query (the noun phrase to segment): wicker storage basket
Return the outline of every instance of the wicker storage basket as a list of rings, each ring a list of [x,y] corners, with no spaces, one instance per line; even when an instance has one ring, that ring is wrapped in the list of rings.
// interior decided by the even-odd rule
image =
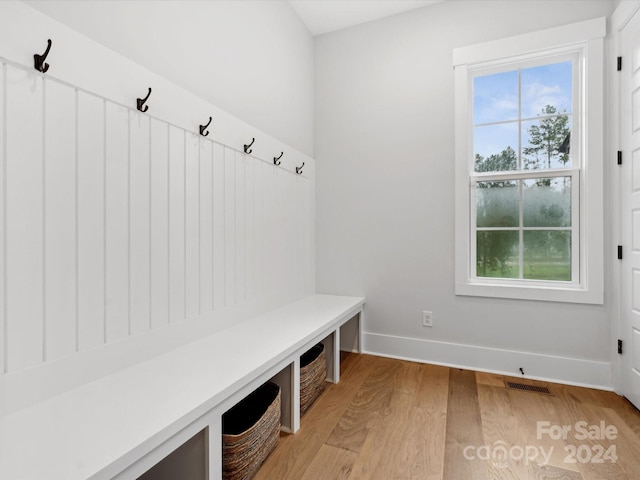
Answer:
[[[268,381],[233,407],[222,416],[223,472],[223,480],[247,480],[253,477],[263,462],[278,443],[281,423],[281,395],[279,386]]]
[[[304,414],[325,388],[326,372],[326,355],[324,345],[320,342],[301,356],[300,381],[300,409],[301,415]]]

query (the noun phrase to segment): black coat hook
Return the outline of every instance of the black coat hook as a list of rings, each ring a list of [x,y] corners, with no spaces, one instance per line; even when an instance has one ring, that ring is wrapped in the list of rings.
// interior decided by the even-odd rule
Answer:
[[[205,132],[206,128],[210,125],[212,121],[212,117],[210,115],[208,123],[205,125],[200,125],[199,130],[201,135],[203,136],[207,136],[209,135],[209,131]]]
[[[275,165],[279,166],[281,163],[280,159],[282,158],[283,154],[283,152],[282,151],[279,157],[274,157],[273,160],[274,165]]]
[[[255,138],[252,138],[252,140],[250,144],[244,144],[244,152],[248,154],[251,154],[253,150],[249,148],[253,145],[254,141],[255,143]]]
[[[44,62],[48,55],[52,45],[51,39],[48,39],[48,45],[45,52],[41,55],[37,54],[34,54],[34,68],[40,72],[43,73],[47,72],[49,68],[49,64]]]
[[[138,98],[137,101],[137,109],[142,112],[147,112],[147,111],[149,107],[144,105],[150,96],[152,90],[149,86],[148,91],[148,93],[144,99]]]
[[[304,161],[300,167],[296,167],[295,169],[297,174],[302,174],[303,172],[302,170],[305,164],[305,162]]]

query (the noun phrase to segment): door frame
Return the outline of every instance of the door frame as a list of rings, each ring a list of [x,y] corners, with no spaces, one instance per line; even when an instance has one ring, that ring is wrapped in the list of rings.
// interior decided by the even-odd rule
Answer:
[[[604,169],[610,172],[608,186],[613,194],[607,196],[610,203],[610,217],[612,236],[605,241],[606,253],[605,258],[612,258],[610,276],[612,283],[606,294],[610,302],[609,314],[611,319],[611,349],[612,385],[615,392],[623,395],[624,363],[617,351],[617,339],[624,339],[625,322],[621,291],[624,286],[624,272],[620,261],[613,255],[616,250],[615,245],[625,245],[627,239],[623,237],[622,213],[623,197],[622,178],[620,170],[617,166]],[[622,1],[611,16],[611,30],[609,51],[611,62],[606,68],[609,86],[609,95],[612,100],[607,113],[609,117],[608,127],[606,133],[606,143],[605,158],[615,159],[622,144],[621,128],[622,124],[622,78],[613,65],[618,56],[622,56],[622,32],[631,19],[640,12],[640,0],[633,1]],[[626,66],[630,65],[630,59],[626,59]],[[625,59],[623,59],[623,72],[625,67]]]

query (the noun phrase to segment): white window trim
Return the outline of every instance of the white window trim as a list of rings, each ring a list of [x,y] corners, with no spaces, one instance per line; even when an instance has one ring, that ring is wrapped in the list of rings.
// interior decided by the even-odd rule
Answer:
[[[604,292],[603,182],[604,130],[604,38],[606,34],[606,17],[456,49],[452,52],[455,71],[455,159],[455,294],[462,295],[593,304],[603,304]],[[587,112],[581,112],[585,135],[581,139],[582,163],[580,167],[580,275],[579,282],[569,284],[562,282],[537,282],[517,283],[489,278],[473,278],[471,259],[475,257],[471,251],[473,230],[470,219],[472,195],[469,186],[473,148],[471,120],[471,107],[472,103],[469,70],[478,65],[496,61],[505,61],[512,57],[516,60],[525,56],[565,48],[582,51],[584,98],[588,99]]]

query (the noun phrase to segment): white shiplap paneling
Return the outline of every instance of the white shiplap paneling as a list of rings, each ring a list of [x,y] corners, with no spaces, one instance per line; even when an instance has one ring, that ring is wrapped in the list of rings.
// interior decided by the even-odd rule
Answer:
[[[246,293],[245,289],[246,275],[246,251],[245,247],[246,243],[246,192],[246,166],[247,162],[246,155],[240,154],[236,154],[235,165],[235,196],[234,200],[235,206],[235,301],[239,305],[246,301]]]
[[[177,323],[186,319],[186,279],[185,208],[185,169],[186,131],[172,126],[169,130],[169,263],[170,278],[169,283],[169,317],[170,323]]]
[[[150,307],[150,214],[150,120],[148,116],[138,112],[130,112],[129,148],[129,249],[130,303],[129,307],[130,319],[130,334],[134,335],[146,332],[151,328]]]
[[[256,277],[255,262],[255,241],[256,237],[255,220],[255,190],[256,190],[255,177],[256,169],[258,161],[251,157],[246,157],[247,162],[245,170],[245,269],[245,296],[248,301],[255,299],[255,281]]]
[[[213,227],[212,223],[213,219],[213,144],[201,136],[199,148],[199,188],[200,192],[199,209],[199,226],[200,230],[199,241],[199,285],[200,289],[199,296],[200,303],[198,312],[202,314],[213,310],[213,258]]]
[[[224,307],[225,303],[226,286],[225,281],[225,208],[225,175],[225,147],[215,144],[213,146],[213,260],[213,302],[214,308],[219,309]]]
[[[10,373],[42,363],[44,359],[44,206],[44,191],[43,105],[43,79],[39,74],[7,65],[6,104],[6,179],[6,237],[7,313],[7,363],[4,368]]]
[[[170,176],[169,169],[169,125],[164,122],[152,119],[151,124],[150,190],[150,253],[151,329],[159,328],[169,323],[169,281],[170,275],[169,258],[169,180]]]
[[[312,184],[309,179],[182,128],[19,66],[8,64],[3,67],[0,137],[3,167],[0,234],[3,266],[1,306],[4,312],[2,371],[15,372],[145,335],[175,323],[199,321],[230,323],[225,314],[285,291],[297,292],[308,285],[305,256],[310,256],[308,204]]]
[[[44,206],[45,221],[44,226],[44,274],[45,360],[51,361],[64,357],[76,351],[77,345],[77,220],[77,169],[76,165],[77,131],[76,91],[68,86],[44,80],[45,92],[44,118],[45,132],[44,193],[45,197]]]
[[[81,351],[93,349],[105,343],[105,331],[106,313],[105,290],[106,259],[105,254],[106,169],[105,128],[106,102],[102,99],[79,91],[78,96],[77,138],[78,152],[77,164],[78,192],[77,206],[78,212],[78,281],[78,349]]]
[[[6,65],[0,62],[0,375],[5,374],[5,363],[7,351],[5,340],[6,328],[6,294],[5,290],[6,284],[6,260],[5,235],[6,203],[5,199],[6,185],[6,164],[5,160],[6,156],[5,147],[5,123],[6,110],[4,106],[6,102]]]
[[[236,177],[236,152],[228,148],[224,148],[223,171],[223,177],[225,180],[223,186],[224,234],[225,232],[224,247],[224,264],[225,280],[224,284],[225,298],[224,306],[233,306],[236,302],[236,221],[236,190],[237,186]]]
[[[130,332],[129,298],[130,294],[129,221],[129,185],[130,181],[129,154],[129,112],[126,108],[107,102],[106,109],[106,216],[105,220],[106,238],[106,315],[105,332],[106,342],[110,343],[127,337]]]
[[[0,56],[0,258],[0,415],[12,412],[217,331],[314,292],[313,277],[301,279],[268,270],[266,262],[289,273],[292,256],[275,257],[284,243],[293,242],[308,225],[296,224],[290,232],[273,222],[279,207],[268,200],[275,195],[267,175],[279,169],[285,183],[298,181],[292,171],[295,165],[313,160],[289,145],[160,76],[44,16],[39,16],[19,2],[3,2]],[[53,39],[49,71],[43,75],[33,69],[33,53],[42,53],[47,38]],[[148,86],[154,88],[145,115],[135,110],[135,98],[146,94]],[[200,156],[198,176],[191,176],[192,157],[186,156],[192,139]],[[137,132],[136,118],[149,122],[147,142]],[[255,137],[252,156],[242,160],[242,145]],[[213,116],[206,139],[198,134],[198,124]],[[307,195],[313,195],[313,171],[304,180]],[[283,192],[283,202],[294,207],[300,201]],[[274,167],[271,159],[284,151],[281,167]],[[192,180],[200,188],[196,193],[184,187]],[[147,164],[138,162],[137,150],[142,149]],[[203,162],[211,149],[211,172]],[[235,206],[244,201],[243,218]],[[281,284],[270,281],[272,276],[280,276]],[[197,235],[186,235],[195,224]],[[68,109],[69,95],[76,97]],[[238,162],[245,162],[240,176]],[[240,251],[236,238],[244,242]]]
[[[186,189],[186,208],[185,212],[186,222],[186,304],[187,320],[198,318],[200,310],[200,275],[199,271],[200,253],[200,216],[199,211],[200,207],[199,152],[199,138],[194,132],[186,132],[185,154],[186,158],[186,177],[185,181]]]

